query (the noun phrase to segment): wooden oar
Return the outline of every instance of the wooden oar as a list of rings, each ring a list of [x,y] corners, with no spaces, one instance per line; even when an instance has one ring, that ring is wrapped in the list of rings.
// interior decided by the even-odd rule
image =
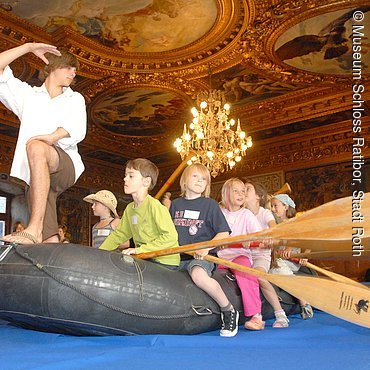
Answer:
[[[364,289],[369,290],[369,288],[362,284],[349,278],[339,274],[332,272],[306,261],[305,266],[306,266],[332,279],[332,280],[359,287],[360,288]],[[299,259],[295,258],[291,258],[291,260],[295,262],[299,262]]]
[[[249,241],[251,242],[250,248],[256,247],[260,245],[259,239],[254,237],[252,238],[248,235],[239,235],[241,236],[230,237],[222,239],[201,242],[189,244],[177,247],[169,248],[138,254],[134,256],[141,259],[147,259],[179,253],[184,253],[202,249],[220,247],[226,247],[233,244],[238,243]]]
[[[370,328],[370,309],[368,309],[370,302],[370,290],[347,284],[340,282],[315,277],[275,275],[267,273],[222,259],[208,255],[203,259],[219,264],[221,264],[229,268],[248,273],[249,274],[266,280],[280,287],[295,297],[306,301],[315,307],[323,311],[348,321],[365,327]]]
[[[154,197],[155,198],[159,200],[162,196],[166,191],[173,183],[187,165],[187,163],[192,156],[194,156],[194,153],[189,153],[189,154],[180,164],[175,170],[165,183],[163,185],[159,191],[158,191]]]
[[[283,245],[291,247],[311,247],[314,242],[316,246],[320,244],[324,248],[346,247],[350,241],[346,240],[340,241],[325,240],[321,241],[309,239],[305,240],[301,239],[290,239],[289,236],[283,240],[271,240],[268,238],[259,238],[257,235],[253,237],[249,234],[232,237],[189,244],[182,246],[141,253],[134,256],[141,259],[148,259],[179,253],[185,253],[208,248],[214,248],[221,247],[226,248],[235,246],[239,247],[240,243],[245,242],[250,242],[250,248],[255,248],[259,246],[263,240],[270,240],[270,246],[279,246]]]
[[[214,240],[150,252],[137,255],[138,258],[153,258],[178,253],[183,253],[205,248],[211,248],[248,241],[255,241],[267,239],[274,239],[274,246],[284,246],[304,248],[316,251],[339,250],[351,252],[353,244],[352,239],[352,222],[351,217],[352,197],[346,197],[325,204],[309,211],[297,218],[293,218],[270,229],[263,230],[257,233],[232,237],[218,240]],[[363,213],[366,217],[366,219],[370,219],[370,193],[366,193],[363,203]],[[366,236],[361,240],[365,250],[370,248],[370,236]]]
[[[177,247],[170,248],[137,254],[136,257],[142,259],[147,259],[179,253],[185,253],[208,248],[224,247],[227,248],[230,244],[231,246],[243,242],[251,242],[250,248],[258,247],[258,245],[265,240],[269,240],[269,238],[261,238],[256,235],[252,237],[253,236],[247,234],[238,236],[215,240],[201,242],[189,244]],[[335,241],[329,240],[305,239],[292,239],[288,236],[285,240],[273,240],[272,238],[270,245],[275,246],[304,247],[310,247],[314,244],[323,248],[334,248],[338,247],[343,249],[349,245],[350,241],[346,240]]]
[[[347,260],[351,259],[355,261],[363,261],[370,260],[370,250],[366,250],[362,251],[361,256],[353,256],[352,250],[325,250],[323,251],[294,253],[291,254],[292,257],[301,258],[317,259],[324,260]]]

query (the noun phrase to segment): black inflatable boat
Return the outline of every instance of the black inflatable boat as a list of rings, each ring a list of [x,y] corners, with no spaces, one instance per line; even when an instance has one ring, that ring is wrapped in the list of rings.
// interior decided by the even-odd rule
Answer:
[[[145,334],[194,334],[218,329],[220,325],[219,307],[208,295],[194,285],[186,272],[172,271],[153,262],[135,259],[116,252],[108,252],[72,244],[41,244],[31,246],[19,245],[10,247],[6,245],[1,246],[0,260],[0,318],[21,327],[43,331],[76,335],[122,335]],[[231,274],[216,272],[214,276],[219,282],[232,303],[242,313],[242,306],[240,292]],[[283,307],[288,315],[300,311],[296,299],[284,291],[277,289]],[[267,302],[263,301],[263,315],[265,319],[273,318],[273,310]],[[245,319],[241,314],[240,325]]]

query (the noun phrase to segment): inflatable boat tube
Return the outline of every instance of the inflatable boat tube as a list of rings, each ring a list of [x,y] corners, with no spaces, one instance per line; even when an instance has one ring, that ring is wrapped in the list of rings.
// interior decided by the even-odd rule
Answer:
[[[31,246],[19,245],[9,248],[5,245],[1,247],[0,264],[0,318],[18,326],[41,331],[77,335],[123,335],[146,334],[194,334],[219,329],[221,324],[218,305],[204,292],[195,286],[186,272],[172,271],[153,262],[135,259],[117,252],[108,252],[72,244],[41,244]],[[219,282],[232,303],[242,313],[242,306],[240,292],[231,274],[216,272],[214,276]],[[297,313],[299,309],[296,299],[278,288],[283,307],[288,314]],[[267,302],[263,301],[263,315],[265,319],[273,317],[273,311]],[[240,325],[246,320],[241,314]]]

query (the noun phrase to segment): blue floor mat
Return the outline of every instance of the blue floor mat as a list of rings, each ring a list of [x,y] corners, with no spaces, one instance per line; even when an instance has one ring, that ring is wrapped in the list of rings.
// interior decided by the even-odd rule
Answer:
[[[370,370],[370,330],[344,321],[317,310],[312,320],[303,321],[298,315],[290,317],[290,327],[285,329],[272,329],[272,320],[268,320],[265,331],[258,332],[246,331],[241,325],[238,335],[233,338],[222,338],[215,332],[189,336],[173,335],[150,335],[123,337],[119,336],[101,337],[78,337],[38,332],[15,327],[0,320],[0,370],[37,369],[86,369],[90,370],[99,369],[192,369],[196,370],[223,369],[227,370],[238,369],[275,369],[279,370],[302,369],[343,369]]]

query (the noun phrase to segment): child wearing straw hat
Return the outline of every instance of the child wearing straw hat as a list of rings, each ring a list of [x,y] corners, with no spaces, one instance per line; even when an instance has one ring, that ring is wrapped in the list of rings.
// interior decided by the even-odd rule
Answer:
[[[94,215],[100,218],[99,222],[94,225],[92,229],[92,248],[99,248],[106,238],[109,235],[115,230],[118,225],[120,220],[116,210],[117,204],[117,200],[113,193],[107,190],[101,190],[96,193],[86,196],[83,200],[87,202],[92,204],[92,208]]]

